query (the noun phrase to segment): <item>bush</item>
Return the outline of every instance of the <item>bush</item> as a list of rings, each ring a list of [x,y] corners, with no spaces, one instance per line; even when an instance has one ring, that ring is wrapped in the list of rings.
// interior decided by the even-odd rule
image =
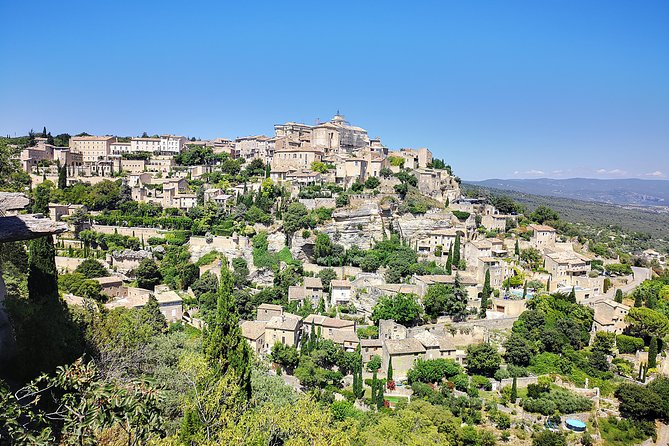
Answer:
[[[441,359],[427,360],[417,359],[414,365],[407,374],[408,381],[411,383],[417,382],[432,383],[436,383],[445,378],[449,378],[458,374],[461,372],[461,367],[454,360],[439,358]]]
[[[472,385],[480,389],[482,389],[488,391],[492,390],[492,385],[491,381],[487,378],[483,376],[478,375],[474,375],[473,377],[472,375]]]
[[[644,349],[645,344],[643,339],[631,336],[623,335],[617,335],[616,338],[616,343],[619,353],[627,353],[632,354],[636,353],[636,351]]]
[[[561,414],[566,414],[589,411],[592,407],[592,401],[588,398],[575,394],[565,389],[559,388],[546,393],[542,393],[536,398],[529,397],[530,393],[530,386],[528,386],[528,398],[522,401],[523,408],[527,411],[540,413],[544,415],[552,415],[557,412]]]

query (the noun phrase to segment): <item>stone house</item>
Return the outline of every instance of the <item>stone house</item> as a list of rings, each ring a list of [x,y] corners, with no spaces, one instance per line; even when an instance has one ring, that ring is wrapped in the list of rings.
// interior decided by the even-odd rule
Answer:
[[[107,295],[110,299],[114,299],[122,297],[127,293],[124,288],[122,279],[117,276],[108,276],[106,277],[99,277],[93,279],[101,285],[101,294]]]
[[[610,299],[605,299],[594,303],[594,318],[593,327],[595,331],[604,331],[612,333],[622,334],[629,324],[625,321],[625,318],[629,312],[630,307],[621,303],[616,302]]]
[[[267,321],[242,321],[241,326],[242,336],[248,341],[251,348],[254,352],[257,355],[261,354],[265,345],[264,337]]]
[[[281,315],[271,317],[267,322],[265,328],[265,351],[270,352],[272,347],[276,342],[280,342],[284,345],[298,347],[301,339],[302,325],[302,317],[293,314],[282,312]]]
[[[283,306],[265,303],[260,305],[257,309],[257,313],[256,320],[259,321],[268,321],[272,318],[277,316],[281,316],[283,313]]]
[[[374,356],[382,357],[383,351],[383,344],[382,340],[378,339],[360,339],[362,361],[365,366]]]
[[[527,227],[533,232],[531,236],[530,241],[531,246],[537,249],[542,250],[547,247],[549,248],[555,245],[556,237],[556,229],[546,225],[532,224]]]
[[[395,379],[402,378],[406,378],[407,373],[417,359],[423,359],[427,351],[419,339],[413,338],[406,338],[408,339],[390,340],[383,341],[382,356],[382,369],[386,371],[391,360]]]
[[[352,284],[347,280],[331,280],[331,306],[342,305],[347,305],[352,301],[353,295]]]

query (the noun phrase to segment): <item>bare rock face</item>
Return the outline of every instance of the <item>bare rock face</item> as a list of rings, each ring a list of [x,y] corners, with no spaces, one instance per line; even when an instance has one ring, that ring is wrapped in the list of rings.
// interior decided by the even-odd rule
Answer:
[[[268,251],[279,251],[283,249],[286,245],[286,235],[282,232],[276,232],[268,234]]]
[[[401,234],[404,239],[413,241],[427,236],[429,232],[438,229],[445,229],[453,226],[452,219],[452,213],[447,211],[442,211],[438,212],[429,212],[423,215],[415,216],[411,214],[405,214],[397,218],[393,221],[394,229]]]
[[[315,237],[312,236],[307,238],[302,237],[301,233],[293,235],[291,242],[291,253],[294,259],[299,260],[303,262],[308,262],[313,256],[314,245],[315,241]]]
[[[363,249],[369,249],[374,245],[375,241],[379,241],[383,239],[383,222],[377,202],[371,200],[357,206],[337,211],[333,213],[334,221],[320,230],[329,235],[333,242],[338,243],[349,249],[353,246],[357,246]]]
[[[273,285],[274,281],[274,274],[272,271],[265,269],[260,269],[252,268],[252,269],[249,275],[249,279],[252,283],[267,287]]]
[[[352,283],[356,291],[354,294],[353,303],[358,311],[368,316],[372,314],[372,310],[378,299],[384,295],[376,286],[385,284],[386,282],[382,274],[374,273],[360,273]]]

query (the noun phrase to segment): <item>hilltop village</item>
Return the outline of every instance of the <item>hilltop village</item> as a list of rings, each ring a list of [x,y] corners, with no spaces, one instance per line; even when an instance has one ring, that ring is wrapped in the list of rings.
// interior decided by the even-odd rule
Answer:
[[[268,365],[268,372],[296,391],[333,405],[338,422],[359,411],[404,410],[412,399],[451,405],[450,410],[465,424],[490,428],[471,431],[477,440],[435,444],[489,445],[512,439],[522,445],[541,437],[537,425],[571,442],[594,444],[626,429],[633,397],[616,390],[615,379],[645,390],[667,369],[663,337],[669,333],[669,320],[663,310],[669,287],[649,268],[632,266],[614,255],[603,256],[580,238],[557,229],[558,214],[542,206],[530,212],[508,199],[467,196],[447,159],[436,159],[428,148],[390,148],[337,113],[330,121],[313,125],[290,122],[274,126],[274,135],[205,140],[165,134],[137,137],[31,134],[14,158],[40,209],[57,227],[54,245],[59,294],[71,309],[118,316],[103,332],[115,342],[127,342],[119,331],[124,314],[149,308],[162,314],[165,330],[213,333],[221,323],[220,294],[229,291],[236,324],[254,359]],[[641,441],[653,434],[645,423],[636,433]],[[5,215],[20,214],[21,207],[4,207]],[[8,286],[8,294],[21,294],[18,286]],[[644,423],[663,416],[642,416]]]

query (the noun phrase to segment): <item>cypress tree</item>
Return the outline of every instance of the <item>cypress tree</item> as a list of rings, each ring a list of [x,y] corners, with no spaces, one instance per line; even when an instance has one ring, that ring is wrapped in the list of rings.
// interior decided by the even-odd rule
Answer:
[[[569,295],[569,297],[570,301],[575,302],[576,302],[576,296],[575,287],[573,286],[571,291]]]
[[[648,367],[651,368],[655,368],[657,365],[658,343],[656,337],[652,337],[649,345],[648,360]]]
[[[523,296],[521,297],[526,298],[527,294],[528,287],[527,286],[527,281],[524,282],[523,291]]]
[[[520,254],[519,242],[517,238],[515,242],[515,247],[514,252],[517,257],[521,255]]]
[[[373,373],[371,384],[371,397],[370,397],[372,405],[376,404],[377,398],[377,383],[378,379],[377,378],[377,374],[376,369]]]
[[[65,189],[67,185],[67,166],[63,166],[58,168],[58,189]]]
[[[643,302],[642,298],[641,293],[637,292],[634,293],[635,301],[634,306],[637,307],[641,307],[643,306]]]
[[[354,365],[353,376],[353,392],[356,398],[356,399],[360,399],[364,394],[362,376],[362,365],[361,348],[359,344],[356,350],[356,360]]]
[[[614,300],[619,303],[622,303],[623,301],[623,293],[621,289],[617,289],[615,293],[615,295]]]
[[[47,131],[45,126],[44,125],[42,134],[41,136],[45,138],[47,137]]]
[[[380,409],[385,406],[384,405],[384,386],[382,381],[378,379],[378,387],[376,404],[378,409]]]
[[[452,275],[452,267],[453,249],[453,245],[451,244],[449,248],[448,256],[446,264],[446,271],[448,275]]]
[[[550,292],[551,278],[549,277],[547,281],[546,288],[546,290],[549,294]]]
[[[455,239],[453,251],[453,258],[452,265],[456,266],[456,268],[459,267],[460,261],[461,260],[460,255],[460,247],[461,243],[460,240],[460,236],[461,235],[457,234]]]
[[[392,360],[392,356],[389,360],[387,374],[387,381],[392,381],[393,379],[393,373]]]
[[[517,379],[514,375],[511,389],[510,400],[514,405],[518,397],[517,388]]]
[[[206,334],[203,344],[205,355],[210,363],[221,376],[228,374],[233,374],[242,392],[242,396],[249,400],[251,396],[251,353],[247,342],[242,338],[240,325],[233,295],[233,281],[232,276],[227,268],[222,268],[221,273],[216,312],[215,317]]]
[[[482,293],[481,299],[481,303],[479,315],[480,318],[486,318],[486,310],[488,307],[490,295],[492,291],[490,284],[490,271],[488,268],[486,271],[484,283]]]

